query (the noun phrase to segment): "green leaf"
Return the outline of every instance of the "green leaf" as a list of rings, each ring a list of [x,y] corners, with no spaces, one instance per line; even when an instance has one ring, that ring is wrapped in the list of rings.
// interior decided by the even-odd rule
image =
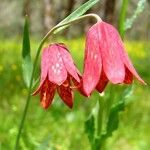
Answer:
[[[145,7],[146,0],[139,0],[138,5],[137,3],[137,8],[136,9],[131,17],[126,19],[126,21],[124,25],[125,26],[125,30],[130,29],[132,26],[137,17],[139,16],[142,11],[143,13],[143,11]]]
[[[82,5],[72,13],[59,23],[58,25],[60,25],[64,23],[66,23],[75,19],[76,19],[82,15],[94,5],[101,0],[90,0],[88,1]],[[54,33],[56,33],[62,30],[68,26],[68,25],[65,26],[60,28],[55,31]]]
[[[106,139],[107,138],[113,135],[111,134],[118,128],[119,122],[119,113],[124,110],[126,102],[126,100],[131,94],[132,90],[132,86],[128,86],[130,87],[126,88],[121,97],[119,101],[114,105],[112,107],[110,111],[110,114],[109,115],[107,124],[106,128],[106,132],[103,136],[102,134],[102,138]]]
[[[23,37],[22,52],[22,56],[23,60],[22,65],[23,74],[23,78],[27,87],[29,87],[31,77],[33,66],[32,62],[31,62],[30,47],[29,31],[29,29],[28,20],[26,16],[24,27]]]
[[[119,22],[119,32],[122,38],[124,38],[125,33],[125,29],[123,28],[125,28],[124,24],[126,17],[126,15],[128,7],[129,0],[122,0],[122,4],[120,13]]]
[[[87,120],[85,122],[85,133],[87,133],[89,141],[90,141],[91,145],[93,145],[95,133],[95,119],[93,114],[91,114]]]

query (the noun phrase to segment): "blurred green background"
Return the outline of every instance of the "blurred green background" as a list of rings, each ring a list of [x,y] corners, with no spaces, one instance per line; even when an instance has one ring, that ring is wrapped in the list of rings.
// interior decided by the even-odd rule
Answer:
[[[86,1],[69,1],[65,0],[63,4],[59,1],[51,1],[45,0],[41,1],[37,0],[29,1],[28,0],[24,1],[15,0],[11,1],[7,0],[5,1],[0,1],[1,12],[0,19],[1,21],[0,30],[0,98],[1,102],[0,107],[0,150],[9,150],[13,149],[18,128],[26,100],[27,92],[22,78],[21,61],[22,63],[21,53],[23,16],[21,14],[24,10],[30,12],[31,35],[31,40],[32,58],[34,58],[40,39],[45,32],[54,24],[55,24],[62,19],[75,8]],[[87,136],[84,132],[84,123],[92,109],[96,104],[98,95],[95,91],[90,99],[84,98],[76,91],[73,110],[71,110],[65,106],[60,98],[56,95],[52,106],[46,111],[41,108],[38,96],[32,98],[23,130],[20,142],[20,149],[23,150],[80,150],[91,150]],[[150,150],[150,92],[149,88],[150,80],[150,56],[149,27],[150,23],[146,17],[149,16],[149,1],[146,1],[144,12],[139,16],[142,20],[138,19],[133,26],[127,33],[125,37],[125,44],[134,65],[138,72],[148,85],[146,86],[140,84],[139,82],[135,81],[132,94],[129,98],[130,103],[126,107],[124,112],[120,113],[120,118],[119,129],[113,133],[113,136],[107,140],[104,147],[108,150]],[[59,35],[59,39],[56,35],[51,41],[65,42],[70,50],[79,69],[82,73],[84,49],[84,39],[83,34],[86,29],[91,23],[90,21],[88,22],[83,22],[82,25],[75,25]],[[120,3],[111,3],[115,5],[113,18],[107,16],[105,0],[103,1],[91,9],[90,12],[97,12],[107,21],[117,26],[118,21],[117,17],[119,18],[117,14],[121,5]],[[54,16],[48,16],[55,19],[51,24],[45,25],[40,23],[37,25],[39,18],[42,23],[43,7],[45,8],[49,3],[52,9],[53,7]],[[117,97],[125,87],[119,85],[115,85],[113,91],[114,97]],[[129,16],[136,7],[137,0],[132,0],[129,5],[127,16]],[[63,13],[60,15],[57,14],[58,6]],[[108,85],[105,91],[109,93],[111,85]],[[15,15],[11,16],[12,10]],[[74,26],[76,30],[72,30]],[[71,4],[72,8],[69,7]]]

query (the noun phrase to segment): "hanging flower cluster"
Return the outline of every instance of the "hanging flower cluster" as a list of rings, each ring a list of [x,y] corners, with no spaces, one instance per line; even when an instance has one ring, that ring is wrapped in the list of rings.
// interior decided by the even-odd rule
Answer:
[[[103,92],[109,81],[113,84],[121,84],[119,83],[131,84],[133,80],[133,76],[141,82],[145,84],[145,83],[140,77],[133,66],[126,52],[122,41],[117,30],[111,25],[102,21],[99,21],[90,28],[86,35],[85,54],[84,63],[83,76],[81,76],[78,70],[74,64],[73,60],[68,50],[64,44],[60,43],[52,44],[45,48],[42,53],[41,66],[41,79],[40,84],[37,90],[32,94],[35,95],[40,93],[40,96],[42,107],[47,108],[50,106],[54,97],[56,90],[61,98],[65,104],[71,108],[73,107],[73,86],[74,86],[85,96],[91,96],[92,91],[96,89],[99,93]]]

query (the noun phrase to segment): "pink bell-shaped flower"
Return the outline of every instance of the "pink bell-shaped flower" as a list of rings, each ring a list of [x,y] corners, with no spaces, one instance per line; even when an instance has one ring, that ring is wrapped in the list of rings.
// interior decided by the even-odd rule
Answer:
[[[71,79],[75,80],[78,84],[80,81],[80,79],[78,75],[79,72],[75,66],[73,62],[73,60],[68,50],[64,44],[58,43],[60,44],[52,44],[45,48],[44,49],[42,53],[41,66],[41,77],[40,84],[38,88],[33,94],[34,95],[40,93],[40,98],[42,107],[47,108],[50,106],[54,97],[56,89],[61,98],[64,102],[65,104],[71,108],[73,107],[73,92],[71,87],[72,85]]]
[[[102,21],[100,21],[91,27],[87,33],[86,37],[85,54],[84,66],[83,79],[83,91],[88,97],[95,88],[100,92],[102,92],[106,86],[109,81],[114,84],[124,83],[127,84],[131,84],[133,80],[133,76],[139,80],[140,82],[145,83],[140,77],[137,73],[130,60],[125,49],[122,41],[117,30],[111,25]]]

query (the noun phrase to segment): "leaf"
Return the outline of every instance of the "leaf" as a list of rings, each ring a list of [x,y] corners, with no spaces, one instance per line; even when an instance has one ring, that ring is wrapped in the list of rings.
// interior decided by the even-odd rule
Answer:
[[[93,145],[95,133],[95,121],[94,116],[92,113],[87,120],[85,122],[85,133],[87,133],[89,141],[90,141],[91,145]]]
[[[38,78],[34,80],[34,82],[32,86],[32,89],[36,88],[38,85],[40,81],[40,77],[38,77]]]
[[[110,109],[110,113],[109,115],[107,124],[106,129],[106,133],[103,135],[102,136],[103,139],[105,139],[113,135],[111,134],[118,128],[119,122],[119,113],[124,110],[126,102],[126,98],[128,98],[131,94],[132,90],[132,86],[128,86],[130,87],[126,88],[121,97],[119,101],[119,102],[112,106],[111,111]]]
[[[29,33],[29,29],[28,20],[26,16],[24,27],[23,37],[22,52],[22,56],[23,60],[22,65],[23,74],[23,78],[27,87],[29,87],[31,77],[33,66],[32,61],[31,63],[30,48],[30,44]]]
[[[58,25],[60,25],[64,23],[66,23],[75,19],[76,19],[82,15],[94,5],[101,0],[90,0],[88,1],[82,5],[72,13],[59,23]],[[54,33],[56,33],[62,30],[68,26],[67,24],[66,26],[64,26],[56,30]]]
[[[119,22],[119,32],[122,38],[124,38],[125,31],[124,27],[125,28],[124,24],[126,17],[127,10],[128,8],[129,0],[122,0],[122,4],[120,13]]]
[[[124,29],[126,30],[131,28],[134,22],[141,12],[143,12],[144,8],[145,8],[145,4],[146,0],[139,0],[138,5],[137,3],[137,7],[135,11],[131,17],[126,19],[125,26],[124,24],[125,28]]]

